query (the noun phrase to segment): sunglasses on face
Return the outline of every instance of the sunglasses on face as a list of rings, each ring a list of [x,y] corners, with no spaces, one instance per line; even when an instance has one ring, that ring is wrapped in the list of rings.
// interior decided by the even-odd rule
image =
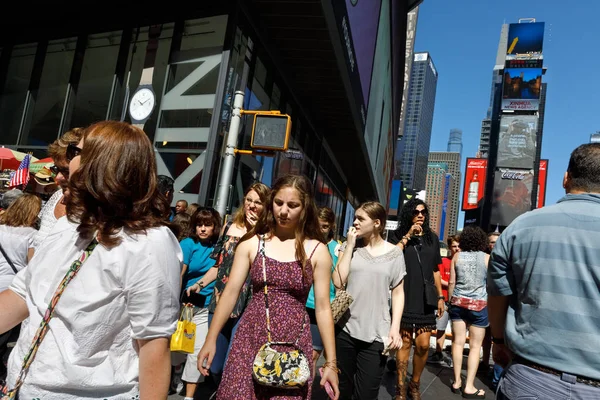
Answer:
[[[59,174],[59,173],[63,173],[61,174],[66,177],[69,175],[69,171],[68,168],[59,168],[58,166],[54,165],[48,168],[50,169],[50,170],[55,176]]]
[[[425,216],[427,215],[427,211],[425,209],[421,210],[417,210],[415,209],[412,214],[414,218],[415,216],[421,215]]]
[[[82,149],[73,144],[69,144],[66,151],[66,157],[68,162],[70,162],[82,152]]]

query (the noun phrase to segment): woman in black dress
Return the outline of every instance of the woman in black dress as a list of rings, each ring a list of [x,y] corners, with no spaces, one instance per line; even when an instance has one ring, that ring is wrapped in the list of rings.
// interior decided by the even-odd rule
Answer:
[[[407,271],[405,279],[405,304],[401,324],[402,348],[396,352],[396,365],[398,376],[395,400],[406,400],[407,394],[414,400],[420,400],[420,378],[427,360],[431,333],[436,327],[436,310],[439,316],[443,315],[445,307],[438,267],[441,262],[439,242],[438,236],[430,230],[428,207],[422,200],[413,199],[404,204],[400,214],[398,229],[394,232],[398,241],[397,245],[403,250]],[[414,334],[415,348],[413,359],[413,372],[411,381],[407,385],[406,380],[409,357]],[[428,303],[426,296],[426,283],[434,286],[438,297],[431,295]]]

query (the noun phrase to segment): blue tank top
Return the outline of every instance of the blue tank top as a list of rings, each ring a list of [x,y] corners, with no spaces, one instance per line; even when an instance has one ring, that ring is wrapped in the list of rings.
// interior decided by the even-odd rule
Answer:
[[[327,245],[329,251],[333,261],[332,272],[337,264],[338,258],[335,253],[335,250],[338,245],[338,242],[332,239]],[[307,308],[315,309],[314,286],[313,284],[310,289],[306,304]],[[333,280],[331,280],[330,285],[330,303],[335,297],[335,288],[333,284]]]

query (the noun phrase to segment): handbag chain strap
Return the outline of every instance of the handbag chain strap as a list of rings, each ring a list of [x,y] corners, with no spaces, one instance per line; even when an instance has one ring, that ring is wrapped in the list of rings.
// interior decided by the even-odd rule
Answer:
[[[95,238],[86,248],[78,259],[74,261],[57,288],[50,302],[42,320],[35,334],[29,349],[24,358],[21,370],[16,381],[14,388],[6,393],[8,398],[13,398],[23,384],[25,377],[41,343],[49,329],[49,323],[54,314],[54,310],[59,300],[67,286],[77,274],[83,264],[89,257],[98,243]]]
[[[297,347],[300,339],[305,329],[306,325],[306,315],[304,316],[303,323],[300,333],[294,343],[288,342],[273,342],[272,339],[270,323],[269,305],[268,300],[268,288],[267,281],[265,260],[266,256],[264,235],[259,237],[260,245],[260,253],[262,257],[263,276],[265,300],[266,316],[267,340],[268,340],[267,345],[275,344],[278,345],[293,345]]]

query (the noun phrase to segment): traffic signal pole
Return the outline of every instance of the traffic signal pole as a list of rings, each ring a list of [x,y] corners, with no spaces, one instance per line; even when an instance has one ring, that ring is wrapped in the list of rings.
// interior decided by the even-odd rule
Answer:
[[[220,181],[218,187],[218,194],[215,208],[223,218],[225,216],[231,183],[233,175],[236,154],[235,150],[237,145],[241,122],[242,113],[242,109],[244,101],[244,91],[235,91],[232,114],[229,132],[228,131],[224,159],[222,165],[222,170],[220,174]]]

